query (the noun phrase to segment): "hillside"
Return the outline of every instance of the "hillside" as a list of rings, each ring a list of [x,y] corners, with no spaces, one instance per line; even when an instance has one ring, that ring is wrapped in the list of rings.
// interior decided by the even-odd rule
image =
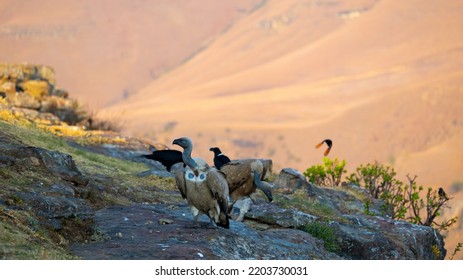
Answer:
[[[377,161],[393,165],[404,180],[406,174],[418,174],[420,184],[436,187],[441,186],[449,190],[451,185],[463,183],[463,145],[462,80],[463,45],[461,8],[463,4],[459,1],[449,1],[437,4],[432,1],[410,1],[398,3],[393,1],[365,1],[283,1],[268,1],[261,7],[237,22],[201,52],[186,63],[151,83],[125,101],[104,109],[106,117],[122,116],[127,133],[156,140],[168,144],[173,137],[185,134],[202,141],[197,150],[200,156],[207,157],[211,146],[220,146],[225,153],[234,158],[253,156],[273,157],[276,167],[290,166],[302,170],[321,161],[321,152],[312,147],[324,138],[332,138],[335,144],[330,156],[347,160],[350,171],[362,163]],[[456,204],[452,211],[459,216],[463,206]]]
[[[370,197],[367,191],[355,185],[344,187],[320,187],[309,183],[297,170],[287,169],[269,175],[274,200],[270,202],[258,191],[246,199],[251,205],[243,214],[243,220],[237,219],[240,210],[238,201],[233,207],[229,229],[209,225],[207,217],[202,217],[199,224],[194,226],[186,202],[182,200],[171,174],[158,164],[139,156],[147,153],[149,143],[133,138],[128,138],[111,131],[91,130],[81,124],[71,125],[63,121],[61,112],[69,110],[80,116],[81,111],[66,102],[71,100],[69,96],[56,96],[64,91],[50,86],[55,84],[54,71],[44,65],[2,65],[1,86],[8,85],[10,91],[1,93],[0,102],[0,259],[268,259],[444,259],[447,253],[443,236],[434,228],[390,219],[384,211],[384,202]],[[47,105],[54,101],[53,112]]]
[[[43,1],[36,0],[26,1],[5,0],[0,2],[0,43],[2,47],[0,62],[19,63],[25,62],[51,65],[57,72],[57,76],[64,88],[74,93],[79,101],[94,109],[119,101],[136,92],[149,82],[169,71],[203,49],[208,43],[225,30],[238,18],[245,14],[259,4],[259,0],[216,1],[212,0],[196,0],[122,1],[105,0],[96,2],[47,0]]]

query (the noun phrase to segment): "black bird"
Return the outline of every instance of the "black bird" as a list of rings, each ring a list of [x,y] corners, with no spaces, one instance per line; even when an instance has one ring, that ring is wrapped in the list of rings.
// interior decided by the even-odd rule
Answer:
[[[447,195],[441,186],[438,191],[438,194],[441,199],[449,200],[447,199],[449,199]]]
[[[162,164],[166,167],[167,171],[170,171],[171,167],[175,164],[181,162],[183,162],[182,156],[182,152],[181,152],[177,150],[155,150],[150,154],[146,155],[142,155],[142,157],[160,162]]]
[[[210,151],[214,152],[214,159],[213,159],[215,167],[220,170],[221,167],[225,164],[229,163],[231,160],[225,155],[224,155],[218,147],[212,147],[211,146]]]
[[[324,140],[320,143],[315,146],[316,148],[320,148],[323,144],[324,143],[326,143],[328,147],[325,151],[324,154],[324,156],[327,156],[329,153],[331,149],[333,144],[331,139],[326,139]]]

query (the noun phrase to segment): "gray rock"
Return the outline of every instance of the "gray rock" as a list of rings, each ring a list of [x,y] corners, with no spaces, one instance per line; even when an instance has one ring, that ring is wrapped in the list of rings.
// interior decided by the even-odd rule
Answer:
[[[245,218],[254,220],[265,224],[283,227],[284,228],[299,228],[304,226],[319,219],[318,217],[296,210],[290,209],[281,208],[274,204],[270,203],[263,203],[259,204],[253,205],[250,211],[246,213]]]
[[[154,175],[158,177],[165,178],[173,178],[174,176],[172,173],[165,170],[149,169],[151,170],[144,171],[139,173],[138,176],[143,177],[149,176],[150,175]]]
[[[81,199],[70,197],[59,197],[47,196],[36,193],[16,193],[23,203],[19,207],[35,212],[38,215],[48,219],[63,218],[73,217],[88,218],[93,214],[93,211],[86,201]]]
[[[339,259],[338,256],[325,250],[321,241],[302,231],[294,229],[271,228],[263,231],[256,231],[243,223],[231,221],[229,229],[208,226],[208,219],[204,216],[200,218],[200,227],[193,227],[193,220],[191,214],[186,206],[172,207],[165,205],[134,205],[121,207],[110,207],[96,212],[95,217],[98,230],[111,238],[100,242],[93,242],[85,244],[72,244],[71,252],[85,259]],[[162,219],[168,219],[174,222],[169,224],[161,224],[154,222]]]
[[[413,224],[403,221],[399,221],[381,217],[376,217],[360,215],[345,215],[344,217],[352,223],[331,222],[330,226],[334,228],[340,244],[341,251],[340,256],[351,259],[387,260],[420,259],[444,259],[446,252],[444,246],[443,237],[432,228]],[[440,252],[437,256],[433,251],[433,246]]]
[[[71,156],[56,151],[52,151],[41,148],[16,145],[1,145],[0,149],[2,150],[3,156],[10,160],[9,164],[15,165],[21,168],[27,169],[27,166],[32,166],[44,168],[50,173],[56,175],[66,181],[71,182],[79,186],[83,186],[87,184],[88,180],[82,176]]]
[[[306,189],[309,194],[313,194],[313,190],[314,186],[313,186],[308,182],[303,174],[297,170],[292,168],[283,168],[276,179],[273,183],[276,187],[281,188],[285,190],[289,193],[291,193],[298,189]]]

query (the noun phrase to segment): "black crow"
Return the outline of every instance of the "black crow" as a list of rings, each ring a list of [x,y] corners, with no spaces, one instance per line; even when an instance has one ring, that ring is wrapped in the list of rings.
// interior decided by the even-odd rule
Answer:
[[[225,164],[229,163],[230,161],[229,157],[228,157],[222,153],[220,149],[217,147],[213,147],[209,149],[211,150],[210,151],[214,152],[214,159],[213,159],[215,167],[220,170],[221,167]]]

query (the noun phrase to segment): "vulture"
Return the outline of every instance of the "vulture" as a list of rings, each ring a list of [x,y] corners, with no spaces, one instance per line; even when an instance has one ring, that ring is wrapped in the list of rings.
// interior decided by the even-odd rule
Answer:
[[[324,154],[324,156],[327,156],[329,153],[332,147],[332,143],[333,144],[331,139],[325,139],[314,147],[319,148],[324,144],[322,143],[326,143],[328,147],[325,151]]]
[[[230,193],[230,197],[233,203],[243,197],[248,196],[253,193],[258,189],[262,190],[267,197],[269,201],[273,200],[270,184],[262,180],[270,169],[271,165],[271,161],[258,159],[243,159],[241,160],[235,160],[223,165],[220,171],[224,173],[227,181]]]
[[[229,163],[231,160],[225,155],[224,155],[218,147],[211,147],[210,150],[211,151],[214,153],[214,159],[213,159],[215,167],[220,170],[221,167],[225,164]]]
[[[174,172],[176,184],[183,198],[187,200],[191,212],[194,218],[194,224],[196,224],[198,219],[201,214],[206,214],[209,218],[212,225],[212,221],[218,226],[229,228],[228,208],[229,198],[229,191],[226,179],[222,173],[214,168],[211,168],[202,158],[191,158],[193,146],[191,139],[184,137],[173,140],[173,144],[179,145],[184,149],[182,154],[181,154],[185,167],[181,164],[175,164],[172,168],[172,174]]]
[[[171,171],[171,167],[175,164],[181,162],[183,162],[182,156],[182,152],[175,150],[155,150],[150,154],[146,155],[142,155],[142,157],[160,162],[160,163],[166,167],[167,171]]]

